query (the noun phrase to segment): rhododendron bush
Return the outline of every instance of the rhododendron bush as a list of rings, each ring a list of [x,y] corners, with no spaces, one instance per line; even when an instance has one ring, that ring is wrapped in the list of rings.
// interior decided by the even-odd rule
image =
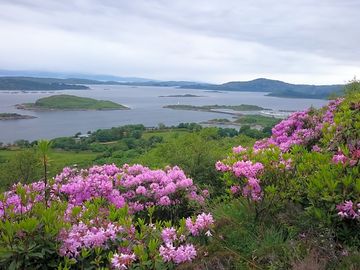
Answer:
[[[359,225],[360,169],[360,94],[356,93],[350,98],[341,98],[330,101],[328,105],[318,110],[314,109],[294,113],[273,128],[271,137],[263,140],[257,141],[252,148],[245,148],[241,146],[234,147],[232,153],[225,159],[216,163],[214,168],[223,173],[223,179],[227,185],[230,196],[244,196],[256,212],[258,218],[263,214],[269,214],[277,212],[289,202],[298,204],[310,215],[311,219],[318,220],[320,224],[335,227],[338,233],[338,237],[350,238],[360,244],[359,231],[354,229]],[[354,234],[342,233],[345,225],[354,230]]]
[[[169,167],[164,170],[152,170],[140,165],[118,167],[114,165],[93,166],[87,170],[81,170],[66,168],[54,178],[49,189],[49,199],[45,200],[45,184],[41,181],[26,185],[17,184],[9,191],[0,196],[0,224],[1,234],[0,265],[5,268],[38,269],[54,268],[63,269],[75,268],[96,269],[103,267],[110,269],[128,269],[140,267],[139,269],[167,269],[182,263],[190,262],[196,258],[199,242],[205,243],[210,236],[214,221],[211,214],[203,213],[192,217],[203,205],[208,194],[207,190],[199,190],[179,167]]]

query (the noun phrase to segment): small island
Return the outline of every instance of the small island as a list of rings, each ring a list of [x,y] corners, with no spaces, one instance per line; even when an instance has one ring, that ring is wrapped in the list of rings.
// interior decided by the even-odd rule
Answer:
[[[214,118],[216,119],[211,119],[207,121],[201,122],[203,124],[220,124],[218,125],[226,124],[230,124],[234,123],[230,120],[225,118]]]
[[[216,125],[228,125],[241,126],[248,125],[252,127],[258,128],[271,127],[277,124],[281,121],[281,119],[273,117],[274,116],[253,115],[240,115],[236,117],[233,117],[236,119],[232,121],[228,119],[224,118],[220,118],[212,119],[201,123],[203,124]]]
[[[98,100],[90,98],[74,96],[72,95],[55,95],[53,96],[47,97],[39,99],[34,103],[27,103],[19,104],[15,105],[17,109],[29,110],[38,111],[61,110],[125,110],[130,109],[125,106],[111,101],[103,100]]]
[[[159,96],[160,97],[178,97],[182,98],[182,97],[186,98],[190,97],[188,98],[197,97],[204,97],[206,96],[202,96],[190,94],[185,94],[183,95],[175,95]]]
[[[0,121],[3,120],[13,120],[28,119],[32,119],[36,118],[35,116],[27,115],[23,115],[15,113],[0,113]]]
[[[222,109],[236,111],[257,111],[270,110],[259,106],[255,105],[242,104],[240,105],[206,105],[202,106],[184,105],[167,105],[162,108],[167,108],[179,110],[191,110],[195,111],[214,112],[218,112],[214,110],[220,110]]]

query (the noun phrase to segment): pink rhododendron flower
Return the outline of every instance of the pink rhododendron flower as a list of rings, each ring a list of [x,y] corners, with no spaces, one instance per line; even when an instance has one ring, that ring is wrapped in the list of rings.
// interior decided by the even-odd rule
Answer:
[[[170,228],[166,228],[162,230],[161,234],[162,240],[163,238],[164,243],[171,243],[177,239],[177,237],[176,230],[172,227]]]
[[[272,137],[258,141],[254,144],[253,149],[255,153],[262,149],[266,149],[273,145],[279,147],[280,151],[287,152],[294,145],[305,145],[312,141],[320,138],[324,123],[327,123],[331,125],[334,123],[334,114],[338,107],[344,99],[340,98],[329,102],[327,109],[321,117],[310,115],[308,110],[292,113],[287,119],[283,120],[272,129]]]
[[[207,214],[203,213],[197,216],[195,221],[193,221],[190,217],[186,219],[186,227],[192,235],[196,236],[200,234],[202,232],[212,227],[214,223],[214,220],[211,214],[212,213]]]
[[[186,262],[191,262],[196,256],[197,255],[195,247],[191,244],[182,245],[177,248],[172,245],[172,244],[169,243],[164,246],[162,244],[159,249],[160,255],[163,258],[164,262],[168,262],[172,261],[177,264],[178,264]]]
[[[348,158],[344,155],[341,153],[337,154],[335,154],[332,159],[332,162],[335,164],[340,164],[338,163],[345,164],[348,160]]]
[[[259,201],[260,200],[262,196],[262,191],[259,182],[259,180],[255,178],[249,178],[247,183],[243,189],[243,196],[248,197],[255,201]]]
[[[315,145],[312,147],[312,151],[317,152],[321,152],[321,148],[317,145]]]
[[[162,197],[161,197],[159,201],[159,205],[166,206],[171,205],[171,201],[169,197],[168,196],[164,196]]]
[[[241,189],[242,188],[238,185],[234,185],[236,186],[231,186],[230,188],[230,192],[234,195],[239,193]]]
[[[246,151],[248,149],[245,148],[240,145],[236,147],[233,147],[232,149],[233,153],[238,154]]]
[[[248,178],[251,177],[256,177],[256,176],[259,172],[263,170],[264,166],[260,163],[258,162],[254,163],[251,161],[238,161],[233,165],[232,169],[235,175],[235,176],[239,177],[243,176]]]
[[[136,257],[134,253],[128,254],[121,253],[120,255],[116,253],[115,253],[112,258],[111,260],[111,264],[114,269],[118,269],[121,270],[128,269],[128,265],[129,267],[136,259]]]
[[[360,203],[356,205],[350,200],[349,201],[345,201],[345,202],[338,205],[336,207],[338,211],[338,215],[343,218],[346,219],[355,219],[360,217]]]
[[[223,172],[230,171],[231,169],[231,167],[227,165],[226,165],[220,161],[217,161],[215,165],[216,170],[219,171]]]

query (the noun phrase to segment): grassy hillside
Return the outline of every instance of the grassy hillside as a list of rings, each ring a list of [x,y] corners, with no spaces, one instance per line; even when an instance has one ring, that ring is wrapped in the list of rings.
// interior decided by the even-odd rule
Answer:
[[[24,183],[35,181],[33,180],[41,178],[41,174],[40,159],[34,149],[15,149],[13,150],[0,150],[0,190],[3,190],[10,185],[19,181],[26,182]],[[49,158],[49,176],[53,177],[63,168],[67,166],[73,166],[75,165],[82,168],[89,166],[93,163],[98,154],[93,152],[87,151],[78,152],[72,151],[55,150],[50,153]]]
[[[294,84],[287,83],[280,81],[276,80],[272,80],[260,78],[250,81],[239,81],[229,82],[222,84],[217,85],[213,84],[198,84],[181,86],[181,88],[200,89],[212,90],[235,91],[262,92],[270,92],[271,96],[283,97],[298,98],[312,98],[325,99],[333,93],[342,93],[344,86],[342,85],[316,85]]]
[[[259,125],[265,127],[271,127],[280,122],[280,119],[273,117],[269,116],[257,115],[244,115],[237,118],[234,122],[239,124],[248,125]]]
[[[18,109],[39,110],[121,110],[128,109],[127,107],[116,103],[111,101],[99,100],[94,99],[90,98],[81,97],[70,95],[56,95],[52,96],[39,99],[34,103],[28,103],[17,105]]]

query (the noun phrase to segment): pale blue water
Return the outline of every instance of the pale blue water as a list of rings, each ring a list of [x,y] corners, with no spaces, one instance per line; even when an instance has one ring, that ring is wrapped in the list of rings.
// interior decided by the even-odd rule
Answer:
[[[143,124],[148,127],[156,126],[160,123],[167,125],[176,125],[182,122],[199,122],[217,118],[226,118],[231,119],[232,115],[214,113],[174,110],[161,108],[165,105],[176,104],[209,105],[216,104],[227,105],[251,104],[275,110],[302,110],[311,106],[318,107],[327,104],[325,100],[278,98],[265,96],[265,93],[242,92],[209,92],[200,90],[169,88],[171,87],[144,87],[116,86],[103,85],[99,86],[91,85],[91,90],[73,90],[44,92],[15,93],[0,91],[0,113],[7,112],[15,112],[21,114],[33,115],[38,118],[32,119],[0,121],[0,142],[12,142],[19,139],[34,140],[41,138],[49,139],[62,136],[71,136],[78,132],[84,133],[98,129],[129,124]],[[56,94],[68,94],[99,99],[110,100],[128,106],[132,110],[118,111],[63,111],[37,112],[18,110],[13,106],[16,104],[35,101],[39,98]],[[174,97],[159,97],[159,95],[192,94],[205,97],[180,98]]]

